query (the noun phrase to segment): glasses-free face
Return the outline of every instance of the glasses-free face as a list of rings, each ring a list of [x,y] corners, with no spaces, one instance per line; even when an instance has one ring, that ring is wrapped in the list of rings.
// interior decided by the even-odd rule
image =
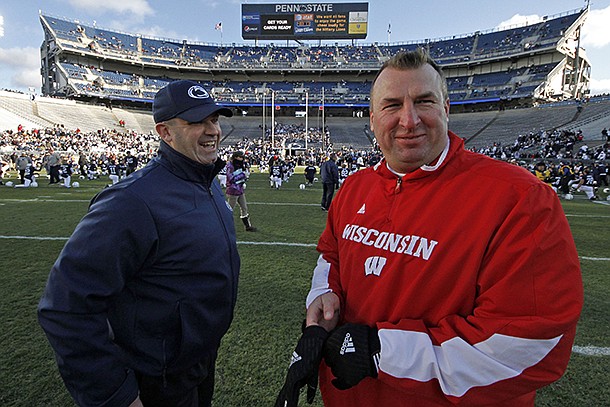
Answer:
[[[206,165],[214,163],[218,156],[218,149],[222,132],[219,121],[219,114],[214,114],[199,122],[191,123],[179,118],[175,118],[168,121],[157,124],[156,128],[162,139],[177,151],[194,161]]]
[[[372,93],[370,115],[370,127],[373,132],[390,168],[400,173],[406,173],[433,162],[441,153],[448,142],[448,124],[449,100],[443,94],[442,79],[432,66],[427,64],[417,69],[401,70],[393,68],[386,68],[377,79]]]

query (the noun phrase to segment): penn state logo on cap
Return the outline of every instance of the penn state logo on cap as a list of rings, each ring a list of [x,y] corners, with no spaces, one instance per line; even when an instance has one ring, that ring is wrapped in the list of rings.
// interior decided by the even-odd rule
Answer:
[[[201,122],[211,115],[215,113],[229,117],[233,115],[231,110],[223,106],[217,104],[207,90],[200,84],[194,81],[186,80],[179,80],[170,83],[166,86],[158,91],[153,102],[153,115],[155,123],[163,122],[175,118],[180,118],[191,123]]]
[[[197,85],[193,86],[191,86],[188,90],[188,94],[191,98],[200,99],[205,99],[210,97],[210,96],[206,90],[201,86]]]

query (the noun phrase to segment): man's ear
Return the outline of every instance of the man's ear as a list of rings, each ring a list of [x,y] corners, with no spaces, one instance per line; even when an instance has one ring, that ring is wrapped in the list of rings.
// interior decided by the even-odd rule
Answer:
[[[169,144],[172,140],[173,138],[171,132],[169,131],[169,127],[166,122],[156,123],[155,128],[162,140]]]

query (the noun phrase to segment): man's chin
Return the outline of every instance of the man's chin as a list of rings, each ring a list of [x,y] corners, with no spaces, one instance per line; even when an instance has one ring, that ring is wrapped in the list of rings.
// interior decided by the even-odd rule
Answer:
[[[207,165],[213,164],[217,159],[218,158],[217,154],[201,154],[203,155],[198,155],[196,161],[200,163],[200,164]]]

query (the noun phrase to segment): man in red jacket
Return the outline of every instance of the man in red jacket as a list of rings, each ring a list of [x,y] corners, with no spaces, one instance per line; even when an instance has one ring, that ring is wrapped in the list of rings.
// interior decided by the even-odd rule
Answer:
[[[305,353],[302,347],[288,373],[320,359],[320,390],[326,406],[446,406],[453,405],[534,406],[535,390],[560,378],[569,360],[583,298],[579,261],[569,226],[555,192],[524,169],[464,150],[463,141],[448,129],[449,98],[443,72],[423,50],[398,54],[382,66],[371,89],[370,126],[385,157],[377,165],[349,176],[331,204],[326,227],[318,243],[319,256],[307,302],[306,326],[301,342],[318,343]],[[303,369],[297,387],[306,383],[315,390],[315,369]],[[293,406],[291,395],[283,389],[278,401]]]

